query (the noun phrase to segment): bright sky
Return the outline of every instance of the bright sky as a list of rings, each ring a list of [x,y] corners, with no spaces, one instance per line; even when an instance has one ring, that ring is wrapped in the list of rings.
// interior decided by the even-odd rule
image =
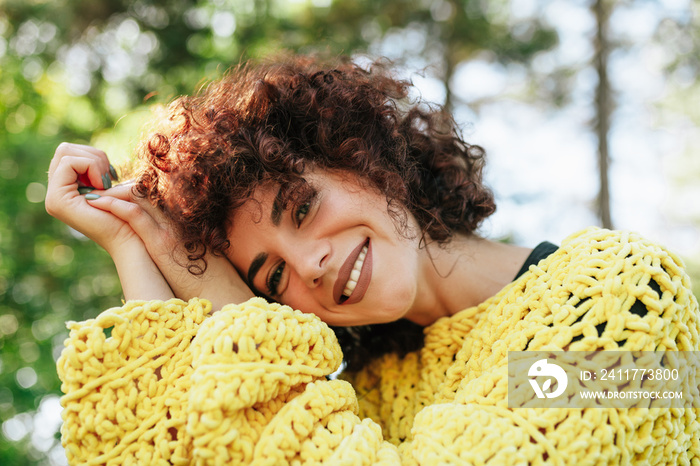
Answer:
[[[558,29],[561,43],[558,48],[537,58],[534,63],[537,71],[545,75],[564,64],[581,66],[571,93],[571,104],[558,111],[524,103],[515,98],[523,86],[523,73],[516,67],[507,69],[485,57],[459,65],[451,86],[455,95],[465,102],[488,101],[476,112],[468,108],[457,108],[456,117],[467,129],[467,141],[482,145],[488,152],[487,180],[499,199],[498,211],[483,228],[483,234],[492,237],[512,236],[520,244],[532,246],[543,240],[558,242],[574,231],[598,223],[593,208],[598,189],[597,142],[588,125],[594,114],[592,104],[597,78],[593,69],[585,66],[594,54],[589,38],[596,26],[585,2],[565,0],[515,0],[514,16],[522,18],[539,13]],[[666,0],[659,2],[637,2],[617,9],[611,20],[612,35],[631,44],[626,50],[613,53],[610,58],[611,80],[618,104],[610,134],[612,211],[614,226],[619,229],[634,230],[662,242],[681,255],[700,255],[700,226],[683,212],[698,214],[698,206],[691,210],[674,207],[687,197],[672,197],[674,182],[671,169],[692,139],[698,137],[698,128],[659,122],[665,119],[654,106],[668,93],[668,82],[662,71],[667,55],[663,47],[648,44],[661,16],[675,16],[688,11],[688,0]],[[427,101],[444,102],[444,88],[438,80],[414,75],[414,81]],[[399,41],[389,39],[379,50],[388,55]]]

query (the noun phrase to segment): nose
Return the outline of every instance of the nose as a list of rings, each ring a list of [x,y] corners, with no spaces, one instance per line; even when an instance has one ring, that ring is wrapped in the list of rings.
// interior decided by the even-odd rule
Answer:
[[[303,283],[310,288],[314,288],[320,285],[324,276],[327,272],[332,248],[330,243],[327,239],[319,240],[308,240],[297,241],[291,245],[288,263],[296,272]]]

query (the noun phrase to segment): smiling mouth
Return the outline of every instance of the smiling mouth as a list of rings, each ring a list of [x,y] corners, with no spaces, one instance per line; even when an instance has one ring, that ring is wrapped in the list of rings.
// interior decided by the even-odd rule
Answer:
[[[340,300],[341,304],[347,300],[352,294],[356,287],[361,274],[362,269],[368,250],[368,246],[366,243],[361,250],[353,266],[348,279],[344,287]]]
[[[370,238],[365,238],[365,241],[357,245],[350,253],[339,269],[337,278],[333,287],[333,299],[337,305],[352,304],[362,300],[370,284],[372,275],[373,250]]]

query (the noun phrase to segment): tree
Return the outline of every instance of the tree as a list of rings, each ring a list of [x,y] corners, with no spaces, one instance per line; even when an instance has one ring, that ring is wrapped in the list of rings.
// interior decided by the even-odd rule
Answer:
[[[57,2],[29,2],[10,0],[3,3],[0,12],[0,123],[6,130],[0,132],[0,360],[0,464],[60,463],[64,457],[56,436],[59,388],[54,365],[66,334],[64,321],[86,319],[119,302],[122,292],[107,254],[46,214],[42,205],[46,187],[46,170],[55,147],[64,140],[100,145],[117,161],[127,158],[150,103],[167,101],[178,94],[191,92],[203,78],[216,76],[233,63],[282,49],[351,54],[370,51],[395,34],[412,36],[424,44],[404,57],[406,62],[432,66],[447,90],[445,104],[456,105],[449,83],[459,63],[486,49],[498,60],[526,63],[534,53],[555,43],[555,33],[533,20],[531,36],[519,36],[497,10],[508,2],[389,0],[316,0],[309,2],[227,0],[121,0]]]
[[[608,135],[610,127],[610,119],[613,107],[610,84],[608,76],[608,57],[612,48],[608,37],[608,25],[610,14],[610,0],[595,0],[592,5],[592,9],[596,22],[596,32],[594,41],[595,47],[595,67],[598,78],[595,101],[596,115],[595,130],[598,142],[598,162],[600,186],[597,202],[598,215],[604,228],[613,228],[610,210],[609,165],[609,150]]]

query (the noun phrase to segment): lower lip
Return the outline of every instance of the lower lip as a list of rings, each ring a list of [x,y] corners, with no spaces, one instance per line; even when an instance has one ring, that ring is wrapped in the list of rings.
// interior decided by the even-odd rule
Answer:
[[[343,304],[344,305],[356,303],[363,299],[363,298],[371,280],[372,270],[372,250],[371,241],[368,240],[367,247],[367,253],[360,272],[360,276],[358,279],[357,284],[351,295],[349,297]]]

